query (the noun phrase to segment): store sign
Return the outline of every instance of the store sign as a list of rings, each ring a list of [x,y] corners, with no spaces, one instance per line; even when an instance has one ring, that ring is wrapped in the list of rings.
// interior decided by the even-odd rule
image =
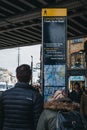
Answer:
[[[56,90],[61,89],[65,89],[66,85],[66,40],[67,42],[66,35],[66,23],[67,17],[66,19],[67,13],[67,9],[63,8],[64,9],[50,8],[42,9],[42,35],[43,53],[43,82],[44,98],[45,100],[49,100],[47,99],[50,98],[55,91]]]
[[[77,38],[79,39],[74,39],[73,38],[72,43],[82,43],[83,38],[82,40],[82,38]]]
[[[85,77],[83,76],[70,76],[70,81],[85,81]]]

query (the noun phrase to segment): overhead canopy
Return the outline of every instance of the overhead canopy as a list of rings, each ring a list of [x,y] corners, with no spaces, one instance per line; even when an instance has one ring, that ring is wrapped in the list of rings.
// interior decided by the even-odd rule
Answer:
[[[21,46],[21,47],[24,46],[34,45],[41,44],[42,34],[41,35],[42,31],[41,13],[42,8],[50,7],[52,8],[54,7],[59,8],[63,7],[68,9],[67,26],[67,37],[68,39],[72,39],[78,37],[86,37],[87,35],[87,1],[85,0],[0,0],[0,49],[11,48]]]

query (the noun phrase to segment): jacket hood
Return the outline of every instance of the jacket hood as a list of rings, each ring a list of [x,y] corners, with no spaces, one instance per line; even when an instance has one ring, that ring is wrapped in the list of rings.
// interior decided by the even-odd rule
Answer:
[[[80,104],[73,102],[68,98],[62,98],[60,99],[46,102],[44,105],[44,109],[48,109],[58,111],[59,110],[68,111],[75,110],[79,111],[80,109]]]

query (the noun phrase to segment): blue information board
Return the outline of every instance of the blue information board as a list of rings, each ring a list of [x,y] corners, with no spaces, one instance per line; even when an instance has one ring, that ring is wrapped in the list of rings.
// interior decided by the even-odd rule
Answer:
[[[44,101],[49,100],[55,91],[59,89],[66,89],[66,41],[67,43],[66,29],[67,19],[66,14],[67,10],[65,9],[52,9],[48,8],[50,9],[42,9],[42,35],[43,53],[43,89]]]

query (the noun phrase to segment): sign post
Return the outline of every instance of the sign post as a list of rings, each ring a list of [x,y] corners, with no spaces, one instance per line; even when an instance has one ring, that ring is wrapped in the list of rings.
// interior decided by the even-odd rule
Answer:
[[[67,33],[66,27],[67,21],[67,9],[65,8],[46,8],[42,9],[42,33],[43,57],[43,77],[43,89],[44,101],[45,101],[49,100],[55,91],[59,89],[66,89],[66,47],[67,37],[66,33]]]

